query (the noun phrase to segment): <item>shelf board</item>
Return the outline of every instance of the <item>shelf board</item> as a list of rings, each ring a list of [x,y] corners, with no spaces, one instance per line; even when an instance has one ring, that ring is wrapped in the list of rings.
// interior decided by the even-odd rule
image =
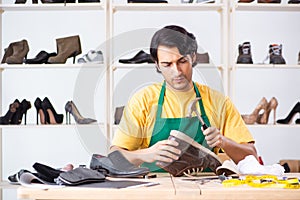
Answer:
[[[60,69],[79,68],[100,68],[104,67],[104,64],[1,64],[0,66],[0,70],[9,69]]]
[[[256,124],[252,125],[247,125],[247,127],[252,128],[300,128],[300,124]]]
[[[293,11],[299,12],[300,10],[300,4],[286,4],[280,3],[282,4],[270,3],[258,3],[254,2],[252,3],[239,3],[235,4],[235,9],[238,11],[290,11],[288,12]]]
[[[99,123],[85,124],[74,124],[76,123],[67,124],[63,123],[65,124],[38,124],[40,125],[33,124],[29,124],[23,125],[25,124],[15,125],[0,125],[0,128],[9,128],[7,129],[14,128],[12,129],[21,128],[68,128],[85,127],[90,127],[97,126],[104,127],[103,123]]]
[[[280,64],[236,64],[234,67],[238,69],[253,69],[257,68],[270,69],[300,69],[300,65],[296,65]]]
[[[49,3],[47,4],[0,4],[0,9],[3,11],[53,11],[51,10],[57,11],[61,10],[65,11],[70,10],[70,11],[89,10],[104,10],[104,5],[103,7],[102,3],[67,3],[66,5],[63,3]]]
[[[144,69],[153,69],[155,68],[155,64],[141,63],[143,64],[127,64],[117,63],[113,65],[113,70],[115,71],[117,69],[133,69],[137,68]],[[209,69],[218,68],[219,70],[223,70],[225,68],[221,65],[222,66],[218,66],[208,63],[206,64],[198,64],[194,67],[197,68]]]
[[[116,4],[112,6],[114,12],[119,11],[219,11],[223,9],[224,5],[222,4],[215,3],[199,4],[178,4],[158,3],[135,3],[137,4],[131,3],[127,3],[129,4]]]

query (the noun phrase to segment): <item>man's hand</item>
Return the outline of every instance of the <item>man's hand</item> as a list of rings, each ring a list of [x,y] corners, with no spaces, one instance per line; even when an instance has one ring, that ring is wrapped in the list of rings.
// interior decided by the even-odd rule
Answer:
[[[145,149],[143,153],[145,154],[144,158],[144,162],[152,162],[156,161],[161,162],[171,162],[178,159],[180,157],[178,156],[181,152],[180,150],[175,147],[179,145],[178,144],[176,141],[170,140],[162,140],[164,141],[160,141],[155,144],[147,149]]]
[[[207,129],[203,131],[204,137],[205,135],[205,140],[206,140],[208,145],[213,148],[213,147],[217,147],[222,148],[223,144],[222,146],[224,139],[224,137],[217,128],[213,127],[208,127]]]

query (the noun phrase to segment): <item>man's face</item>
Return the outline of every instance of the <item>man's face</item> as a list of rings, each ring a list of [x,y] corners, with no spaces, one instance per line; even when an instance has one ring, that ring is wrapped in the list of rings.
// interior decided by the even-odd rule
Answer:
[[[161,46],[162,45],[158,46],[157,54],[158,60],[157,66],[158,70],[162,73],[163,76],[166,81],[167,86],[175,91],[187,91],[193,86],[192,81],[192,73],[193,69],[192,68],[193,58],[189,55],[181,55],[177,47],[171,47]]]

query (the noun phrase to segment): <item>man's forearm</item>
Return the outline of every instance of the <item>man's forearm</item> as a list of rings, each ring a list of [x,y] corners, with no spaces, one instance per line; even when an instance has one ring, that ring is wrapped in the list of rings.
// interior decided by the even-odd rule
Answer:
[[[240,161],[244,159],[246,156],[251,155],[255,156],[255,158],[259,158],[258,157],[256,150],[256,149],[253,143],[242,143],[242,144],[234,142],[234,141],[230,139],[225,137],[225,138],[222,142],[222,148],[225,152],[236,164]]]

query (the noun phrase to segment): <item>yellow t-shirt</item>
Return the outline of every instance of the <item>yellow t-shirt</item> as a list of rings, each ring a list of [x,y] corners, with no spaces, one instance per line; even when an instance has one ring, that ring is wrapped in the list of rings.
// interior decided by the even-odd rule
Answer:
[[[119,127],[114,136],[112,143],[113,146],[118,146],[130,150],[135,150],[149,147],[150,141],[155,122],[158,101],[162,85],[162,83],[158,83],[147,87],[138,92],[133,96],[125,107],[123,115],[119,125]],[[226,97],[219,92],[211,89],[207,86],[196,83],[198,89],[202,98],[203,103],[206,114],[210,122],[211,126],[218,128],[223,135],[239,143],[255,142],[251,134],[247,128],[239,113],[228,97]],[[188,112],[188,104],[197,97],[193,87],[188,92],[175,92],[166,87],[161,119],[162,118],[182,118],[187,116]],[[198,111],[200,112],[199,106],[197,103]]]

